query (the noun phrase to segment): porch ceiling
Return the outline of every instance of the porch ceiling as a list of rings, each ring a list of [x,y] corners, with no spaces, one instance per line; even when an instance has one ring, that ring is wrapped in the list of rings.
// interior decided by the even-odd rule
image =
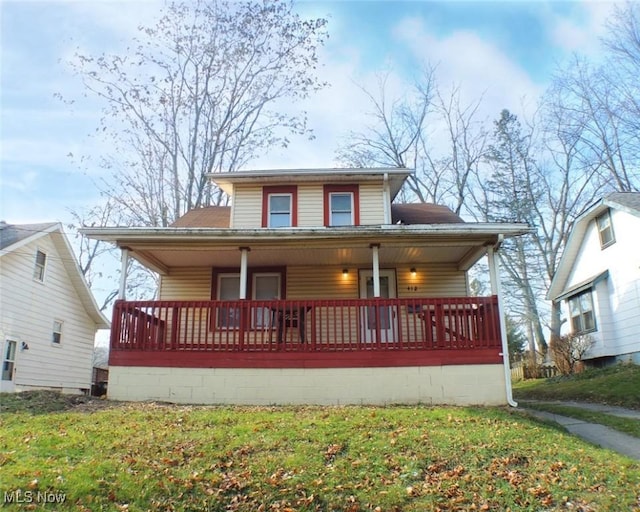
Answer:
[[[276,229],[147,228],[86,228],[81,231],[89,237],[111,242],[130,251],[130,255],[155,271],[166,274],[173,267],[196,267],[208,266],[237,267],[240,263],[240,247],[249,247],[248,261],[251,266],[323,265],[362,266],[370,265],[372,261],[371,245],[379,245],[380,265],[414,265],[428,263],[450,263],[462,270],[468,269],[485,254],[487,246],[497,244],[502,238],[528,233],[529,227],[519,224],[464,224],[365,226],[348,229],[304,228]]]
[[[324,265],[363,266],[370,265],[372,261],[372,254],[369,246],[351,247],[314,247],[260,246],[250,245],[248,259],[250,266],[300,266],[304,265],[319,266]],[[133,247],[130,255],[139,260],[144,264],[156,266],[160,270],[175,267],[196,267],[209,266],[236,267],[240,265],[240,251],[238,245],[233,247],[209,248],[200,247],[187,250],[181,249],[145,249]],[[426,263],[453,263],[457,265],[468,255],[476,252],[476,248],[467,246],[405,247],[386,247],[382,244],[379,251],[381,265],[415,264]]]

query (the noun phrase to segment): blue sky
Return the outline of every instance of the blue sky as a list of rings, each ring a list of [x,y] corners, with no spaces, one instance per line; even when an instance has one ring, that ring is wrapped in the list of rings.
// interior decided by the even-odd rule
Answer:
[[[375,73],[390,71],[390,91],[400,96],[424,62],[438,65],[437,78],[443,89],[457,83],[469,101],[484,94],[483,115],[494,120],[503,107],[519,112],[524,101],[532,106],[547,84],[551,73],[575,50],[597,58],[599,34],[613,3],[568,1],[442,2],[416,0],[410,2],[368,1],[299,2],[299,12],[316,16],[329,16],[329,41],[322,53],[322,75],[332,86],[307,102],[309,122],[317,137],[314,141],[294,140],[288,150],[276,150],[251,167],[317,167],[333,165],[335,148],[347,131],[360,129],[366,121],[367,103],[356,83],[375,90]],[[11,223],[71,221],[70,209],[89,208],[101,200],[96,185],[103,173],[96,162],[110,151],[108,145],[93,136],[100,117],[100,105],[95,99],[84,97],[81,83],[65,63],[78,47],[92,53],[122,51],[140,24],[151,24],[163,3],[152,0],[52,1],[0,0],[1,46],[0,218]],[[57,93],[74,102],[71,106],[56,97]]]

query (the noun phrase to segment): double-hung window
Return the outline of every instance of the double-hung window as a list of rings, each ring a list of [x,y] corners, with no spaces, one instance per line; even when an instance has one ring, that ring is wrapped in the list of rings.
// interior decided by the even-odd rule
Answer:
[[[44,282],[46,262],[47,257],[45,253],[39,250],[37,250],[36,254],[34,272],[34,279],[40,282]]]
[[[281,298],[283,291],[282,285],[284,272],[279,266],[277,269],[265,268],[258,271],[249,270],[248,283],[248,290],[252,299],[256,301],[265,301],[264,305],[257,306],[252,308],[250,320],[247,318],[245,328],[249,325],[253,328],[269,327],[271,323],[271,306],[270,302]],[[218,273],[214,271],[216,287],[215,298],[220,301],[233,301],[219,306],[216,319],[216,326],[220,329],[236,329],[241,327],[240,308],[238,303],[240,286],[240,274],[236,272],[222,272]]]
[[[595,316],[594,312],[592,290],[590,289],[573,296],[568,299],[569,310],[571,325],[572,334],[584,334],[596,330]]]
[[[252,299],[260,301],[260,300],[269,301],[280,299],[281,283],[281,274],[273,272],[269,273],[254,273],[252,281]],[[270,306],[254,307],[252,318],[252,326],[257,328],[268,327],[271,325],[272,312]]]
[[[263,204],[262,227],[274,228],[289,227],[293,227],[297,226],[297,190],[295,186],[285,186],[281,187],[263,187]]]
[[[354,225],[353,214],[353,193],[349,192],[334,192],[329,194],[330,212],[330,226],[347,226]]]
[[[324,226],[352,226],[359,225],[359,191],[357,185],[326,185],[324,188]]]
[[[291,194],[269,194],[269,214],[268,227],[272,228],[283,227],[292,227]]]
[[[600,240],[601,248],[603,249],[614,243],[615,243],[615,239],[611,217],[610,210],[608,210],[596,218],[596,224],[598,229]]]
[[[240,279],[240,274],[236,273],[222,273],[217,275],[217,299],[221,301],[236,301],[239,299]],[[234,305],[225,305],[218,308],[217,327],[227,329],[234,329],[240,327],[240,311],[238,307]]]
[[[52,335],[52,343],[56,345],[60,345],[62,342],[62,336],[63,322],[59,320],[54,320],[53,324]]]

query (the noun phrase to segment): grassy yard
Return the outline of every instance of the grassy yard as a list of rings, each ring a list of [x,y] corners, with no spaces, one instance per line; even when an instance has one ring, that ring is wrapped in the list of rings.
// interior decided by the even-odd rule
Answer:
[[[31,402],[30,413],[7,407],[0,415],[0,491],[4,499],[15,499],[7,508],[88,511],[104,510],[125,511],[354,511],[497,510],[539,511],[560,510],[640,510],[640,464],[589,445],[553,427],[532,421],[509,409],[496,408],[392,407],[192,407],[151,404],[69,404],[62,412],[42,412]],[[56,495],[65,497],[64,503],[55,505],[35,502]],[[15,498],[29,496],[34,502],[17,504]],[[11,400],[4,395],[0,401],[10,406]]]
[[[572,376],[522,381],[514,384],[514,397],[518,399],[529,399],[559,401],[568,400],[586,401],[611,405],[617,405],[640,410],[640,366],[634,365],[617,365],[608,368],[590,370]]]

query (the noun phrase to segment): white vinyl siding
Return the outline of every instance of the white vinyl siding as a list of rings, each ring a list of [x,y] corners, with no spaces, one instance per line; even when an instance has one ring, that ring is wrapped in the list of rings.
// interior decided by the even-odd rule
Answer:
[[[597,357],[636,353],[640,351],[640,342],[637,335],[640,330],[640,316],[637,311],[640,300],[640,256],[637,250],[637,234],[640,230],[640,217],[622,211],[610,209],[611,222],[615,229],[615,242],[603,251],[596,221],[591,222],[587,228],[573,265],[572,271],[565,285],[565,290],[607,270],[610,276],[596,285],[593,292],[594,312],[597,331],[590,333],[596,343],[588,356]],[[565,319],[570,320],[570,312],[567,302],[563,301]],[[571,329],[568,320],[565,329]]]
[[[17,389],[27,389],[31,387],[47,387],[68,390],[72,392],[90,388],[91,382],[91,366],[96,326],[87,313],[63,264],[63,258],[68,257],[66,253],[61,256],[52,238],[60,234],[48,234],[14,252],[3,255],[0,267],[0,277],[4,291],[0,295],[0,330],[5,336],[18,341],[18,347],[23,341],[30,349],[17,352],[15,364],[15,384]],[[47,255],[45,281],[41,283],[34,280],[34,255],[38,249]],[[54,320],[64,322],[64,342],[57,346],[52,343],[52,328]]]

